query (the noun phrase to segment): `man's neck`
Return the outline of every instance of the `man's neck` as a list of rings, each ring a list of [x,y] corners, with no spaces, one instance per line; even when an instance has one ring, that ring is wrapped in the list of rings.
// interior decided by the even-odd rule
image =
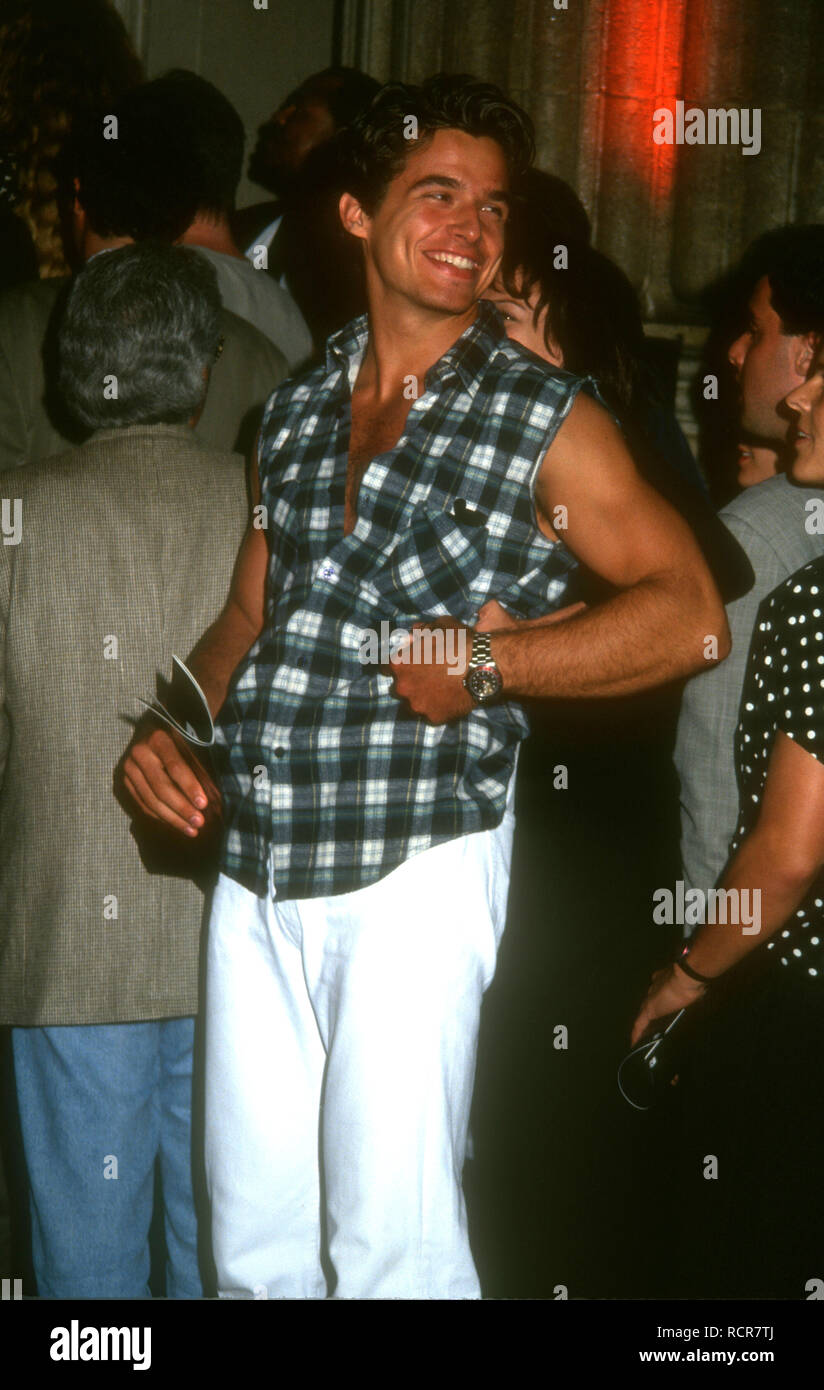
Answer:
[[[180,239],[182,245],[194,246],[212,250],[239,259],[243,259],[243,254],[239,249],[234,239],[227,217],[214,218],[197,215]]]
[[[84,263],[88,261],[101,252],[115,250],[133,244],[133,239],[129,237],[102,237],[95,232],[87,225],[84,232],[81,249],[82,256]]]
[[[415,384],[417,394],[422,393],[425,376],[432,366],[450,349],[477,317],[477,302],[462,314],[447,314],[409,304],[390,304],[378,296],[369,295],[369,311],[370,331],[367,347],[357,380],[357,389],[367,391],[379,401],[388,403],[396,399],[399,392],[409,398],[409,386]]]

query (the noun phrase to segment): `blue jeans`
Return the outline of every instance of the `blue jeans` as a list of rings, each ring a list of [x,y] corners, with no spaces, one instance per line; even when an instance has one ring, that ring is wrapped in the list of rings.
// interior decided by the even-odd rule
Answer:
[[[149,1296],[149,1230],[152,1217],[155,1161],[159,1157],[164,1203],[167,1252],[167,1297],[198,1298],[202,1296],[197,1254],[197,1225],[193,1200],[191,1126],[194,1019],[184,1019],[127,1024],[12,1029],[12,1043],[23,1146],[30,1183],[33,1264],[41,1298],[140,1298]]]

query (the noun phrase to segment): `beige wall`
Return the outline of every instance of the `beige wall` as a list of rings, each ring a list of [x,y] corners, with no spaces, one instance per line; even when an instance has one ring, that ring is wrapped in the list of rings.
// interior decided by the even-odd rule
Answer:
[[[268,0],[268,9],[255,9],[252,0],[115,0],[140,52],[150,78],[175,65],[192,69],[216,84],[237,107],[247,131],[247,156],[254,143],[257,127],[296,83],[308,74],[332,63],[334,0]],[[237,197],[240,207],[269,196],[243,177]]]

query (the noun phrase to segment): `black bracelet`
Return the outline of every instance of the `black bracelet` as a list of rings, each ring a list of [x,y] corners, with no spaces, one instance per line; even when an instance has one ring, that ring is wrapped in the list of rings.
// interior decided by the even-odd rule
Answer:
[[[693,980],[704,985],[709,985],[715,982],[715,978],[702,975],[687,963],[686,954],[676,959],[675,964],[689,977]]]

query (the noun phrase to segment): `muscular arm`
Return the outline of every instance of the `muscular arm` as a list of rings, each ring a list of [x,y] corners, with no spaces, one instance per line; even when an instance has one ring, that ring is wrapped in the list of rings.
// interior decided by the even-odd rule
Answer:
[[[558,623],[541,620],[497,627],[488,622],[492,655],[502,672],[504,697],[585,697],[622,695],[650,688],[691,673],[728,654],[729,636],[724,608],[706,564],[688,526],[660,495],[641,479],[617,427],[602,407],[580,393],[544,458],[536,487],[536,512],[548,535],[563,516],[565,544],[595,573],[619,591],[607,601]],[[413,662],[393,664],[396,693],[418,713],[439,724],[466,714],[474,707],[460,680],[449,680],[442,667]]]
[[[824,866],[824,764],[783,732],[779,732],[772,750],[758,820],[730,862],[719,888],[749,891],[751,905],[754,890],[760,890],[760,928],[757,932],[729,922],[702,925],[692,940],[688,962],[700,974],[715,979],[776,933],[798,908]],[[687,977],[676,965],[657,973],[633,1029],[633,1043],[653,1020],[685,1006],[701,996],[705,987]],[[759,925],[757,913],[752,926]]]
[[[554,519],[560,506],[565,508],[567,524],[564,536],[567,546],[594,572],[621,591],[606,602],[561,624],[500,632],[493,637],[492,652],[501,669],[506,693],[515,696],[611,696],[646,689],[703,668],[707,660],[705,638],[714,636],[719,660],[730,648],[724,608],[699,549],[686,523],[638,474],[617,427],[600,405],[580,394],[546,455],[536,486],[536,508],[546,524]]]
[[[233,673],[259,635],[263,625],[268,552],[264,531],[250,525],[241,544],[227,601],[215,622],[208,628],[187,661],[206,695],[213,716],[221,708]],[[165,822],[191,837],[203,827],[210,793],[215,794],[202,774],[194,772],[183,745],[164,727],[137,736],[127,752],[122,767],[123,783],[139,809],[151,818]],[[259,501],[259,486],[256,466],[252,465],[252,504]]]

